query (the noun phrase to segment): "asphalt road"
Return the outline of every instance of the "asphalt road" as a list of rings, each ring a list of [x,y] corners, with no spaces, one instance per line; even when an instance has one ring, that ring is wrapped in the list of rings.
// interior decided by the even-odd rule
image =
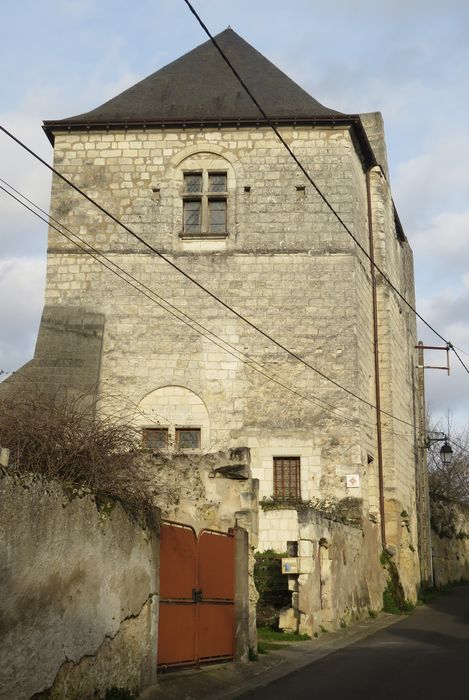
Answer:
[[[444,594],[427,606],[417,608],[415,612],[398,623],[378,632],[363,640],[336,652],[272,683],[239,697],[244,699],[292,700],[313,698],[317,700],[422,700],[469,700],[469,586],[463,586]]]

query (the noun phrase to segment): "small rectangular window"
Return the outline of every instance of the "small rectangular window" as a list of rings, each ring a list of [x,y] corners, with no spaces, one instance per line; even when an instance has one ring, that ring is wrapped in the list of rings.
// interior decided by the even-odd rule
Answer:
[[[202,173],[184,173],[184,192],[189,193],[202,193]]]
[[[143,436],[143,443],[145,447],[156,450],[165,449],[168,447],[168,428],[146,428],[142,430]]]
[[[283,502],[296,502],[300,500],[300,457],[273,457],[273,463],[274,499]]]
[[[201,445],[201,432],[200,428],[176,428],[176,445],[177,449],[199,449]]]
[[[197,233],[201,231],[201,213],[202,205],[200,200],[184,200],[184,233]]]
[[[226,200],[209,199],[209,232],[214,233],[226,233],[226,216],[227,204]]]

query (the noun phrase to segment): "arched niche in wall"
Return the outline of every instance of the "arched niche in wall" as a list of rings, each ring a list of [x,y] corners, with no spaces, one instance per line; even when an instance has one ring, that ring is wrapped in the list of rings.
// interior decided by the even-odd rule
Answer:
[[[185,387],[179,386],[165,386],[149,392],[138,404],[138,422],[143,430],[144,444],[155,449],[190,449],[207,450],[209,445],[209,414],[203,401],[197,394]]]

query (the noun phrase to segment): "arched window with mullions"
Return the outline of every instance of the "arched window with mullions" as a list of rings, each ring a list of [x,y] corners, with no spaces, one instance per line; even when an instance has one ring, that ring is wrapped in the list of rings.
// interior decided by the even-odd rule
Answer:
[[[228,231],[227,220],[227,206],[228,192],[226,171],[218,171],[197,170],[195,171],[183,171],[183,189],[182,193],[183,203],[183,235],[217,234],[226,235]]]
[[[181,160],[176,166],[175,173],[178,183],[180,208],[179,221],[179,237],[185,239],[187,243],[194,241],[214,240],[214,245],[227,238],[234,226],[235,210],[236,183],[234,169],[231,163],[221,154],[201,151],[192,153]]]

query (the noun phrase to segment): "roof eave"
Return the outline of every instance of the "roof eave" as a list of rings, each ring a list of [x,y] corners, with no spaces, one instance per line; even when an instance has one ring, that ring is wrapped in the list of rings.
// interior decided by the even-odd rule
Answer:
[[[85,121],[80,122],[73,120],[44,120],[43,129],[52,145],[54,145],[54,137],[56,132],[73,131],[109,131],[117,129],[168,129],[175,128],[190,129],[223,128],[260,127],[273,125],[277,127],[286,126],[324,126],[333,127],[348,126],[352,127],[363,154],[366,166],[371,167],[376,164],[376,160],[359,115],[336,114],[324,116],[306,117],[283,117],[273,118],[269,121],[263,118],[235,119],[217,119],[203,120],[199,119],[159,120],[121,120]]]

